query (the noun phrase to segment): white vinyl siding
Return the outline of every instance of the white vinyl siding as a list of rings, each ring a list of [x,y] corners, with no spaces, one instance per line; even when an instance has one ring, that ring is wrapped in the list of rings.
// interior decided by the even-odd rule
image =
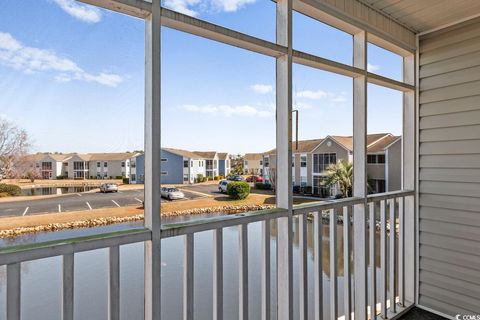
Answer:
[[[480,314],[480,98],[480,20],[476,19],[429,35],[420,39],[420,53],[419,162],[419,256],[419,304],[450,315],[461,314]]]

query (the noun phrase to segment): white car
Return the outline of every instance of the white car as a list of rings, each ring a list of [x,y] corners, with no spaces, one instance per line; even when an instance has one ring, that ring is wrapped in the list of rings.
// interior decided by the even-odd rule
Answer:
[[[100,192],[104,193],[111,192],[118,192],[118,185],[113,183],[102,183],[100,187]]]
[[[185,196],[183,192],[176,188],[170,187],[162,187],[161,190],[161,196],[169,200],[183,199]]]
[[[221,193],[226,193],[227,191],[227,186],[229,182],[228,180],[221,180],[219,183],[218,188]]]

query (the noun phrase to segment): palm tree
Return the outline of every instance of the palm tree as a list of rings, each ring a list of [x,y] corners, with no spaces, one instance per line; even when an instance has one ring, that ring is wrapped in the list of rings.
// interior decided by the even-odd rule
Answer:
[[[324,181],[324,186],[331,187],[337,185],[340,187],[341,194],[345,198],[352,196],[353,174],[353,164],[345,160],[340,160],[338,163],[332,164],[327,168],[326,173],[326,177]]]

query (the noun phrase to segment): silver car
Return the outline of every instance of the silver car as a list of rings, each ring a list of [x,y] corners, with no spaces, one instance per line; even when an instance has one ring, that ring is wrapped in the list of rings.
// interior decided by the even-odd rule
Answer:
[[[118,185],[114,183],[102,183],[100,187],[100,192],[104,193],[111,192],[118,192]]]
[[[170,187],[162,187],[161,190],[161,196],[169,200],[183,199],[185,196],[183,192],[176,188]]]

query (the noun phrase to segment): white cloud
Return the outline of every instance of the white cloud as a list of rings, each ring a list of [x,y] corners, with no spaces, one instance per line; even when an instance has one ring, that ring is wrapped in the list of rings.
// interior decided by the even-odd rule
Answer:
[[[102,16],[101,12],[98,8],[86,4],[82,4],[74,0],[51,0],[56,4],[63,10],[67,13],[75,18],[88,23],[96,23],[100,21]]]
[[[367,64],[367,71],[372,72],[378,71],[380,68],[380,66],[379,65],[375,65],[368,63]]]
[[[88,73],[71,60],[67,58],[60,57],[53,51],[37,48],[25,46],[8,33],[0,32],[0,64],[22,71],[28,74],[38,72],[54,72],[56,80],[65,82],[75,80],[90,82],[95,82],[104,85],[114,87],[118,86],[124,79],[119,75],[103,72],[96,74]]]
[[[180,108],[190,112],[207,114],[215,116],[222,116],[229,117],[233,116],[254,117],[252,116],[261,117],[270,117],[275,114],[270,110],[262,110],[259,108],[248,105],[238,106],[223,105],[213,106],[209,105],[205,106],[189,105],[184,105]]]
[[[256,85],[252,85],[251,88],[254,92],[261,94],[265,94],[269,93],[273,91],[273,87],[272,85],[258,84],[254,84]]]
[[[212,4],[218,9],[222,11],[229,12],[234,12],[246,5],[251,4],[256,2],[256,0],[211,0]]]
[[[199,13],[189,8],[195,6],[199,4],[201,0],[165,0],[164,5],[166,7],[178,12],[191,16],[196,17]]]
[[[320,99],[325,98],[328,96],[328,93],[324,91],[320,90],[314,91],[309,90],[305,90],[297,93],[296,96],[299,98],[303,98],[316,100]]]
[[[249,4],[255,3],[258,0],[164,0],[164,6],[171,9],[187,15],[197,17],[200,13],[209,12],[234,12]]]

